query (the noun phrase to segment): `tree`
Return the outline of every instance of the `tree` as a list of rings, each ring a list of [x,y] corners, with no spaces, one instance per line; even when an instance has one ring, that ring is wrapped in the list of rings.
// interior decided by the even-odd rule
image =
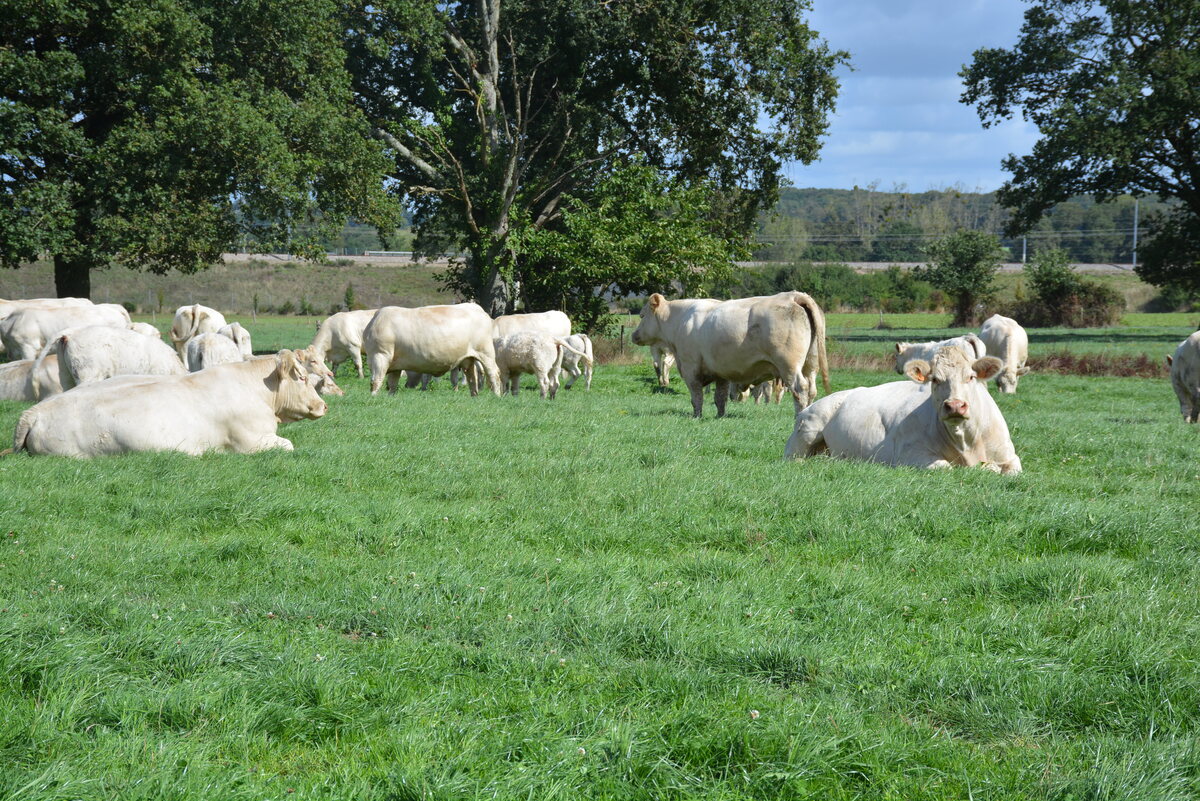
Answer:
[[[974,325],[978,318],[977,304],[986,303],[993,294],[992,283],[1004,253],[995,235],[973,230],[961,230],[933,243],[927,250],[932,263],[919,270],[917,277],[953,296],[955,304],[952,326]]]
[[[262,249],[277,247],[313,254],[317,240],[336,232],[349,214],[384,226],[399,210],[381,191],[384,164],[352,102],[333,0],[267,0],[237,4],[203,0],[11,0],[0,6],[0,263],[12,268],[46,253],[53,254],[58,295],[89,296],[91,271],[115,261],[155,272],[201,270],[246,235]]]
[[[1041,136],[1029,156],[1008,156],[1002,164],[1013,176],[998,192],[999,201],[1013,209],[1009,233],[1026,231],[1055,203],[1077,194],[1091,194],[1098,202],[1128,192],[1177,200],[1179,204],[1150,224],[1152,235],[1137,271],[1145,280],[1159,284],[1188,284],[1200,288],[1200,168],[1200,0],[1145,1],[1132,0],[1041,0],[1028,9],[1017,46],[1009,50],[988,48],[975,51],[973,62],[961,72],[966,87],[961,100],[976,106],[985,127],[1013,117],[1016,112],[1037,125]]]
[[[613,166],[642,156],[647,164],[688,182],[707,179],[722,191],[730,231],[750,232],[757,210],[775,202],[784,160],[813,161],[836,96],[835,70],[846,54],[831,51],[803,21],[804,4],[795,0],[665,0],[648,4],[586,0],[491,0],[427,2],[373,0],[351,9],[346,22],[348,49],[359,102],[394,161],[394,186],[414,206],[420,251],[466,250],[463,285],[495,315],[511,308],[513,282],[524,232],[545,230],[560,219],[566,197],[583,200]]]

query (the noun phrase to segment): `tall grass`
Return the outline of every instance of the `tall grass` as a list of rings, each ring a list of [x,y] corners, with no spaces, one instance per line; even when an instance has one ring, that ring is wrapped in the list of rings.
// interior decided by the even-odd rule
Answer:
[[[1194,798],[1200,788],[1196,731],[1200,718],[1196,431],[1182,422],[1165,380],[1029,375],[1016,396],[998,397],[1026,471],[1012,479],[972,470],[925,472],[819,458],[795,464],[780,461],[793,416],[784,406],[733,405],[728,418],[693,420],[681,388],[657,394],[649,366],[601,367],[589,394],[579,387],[545,403],[533,391],[502,399],[437,389],[371,398],[364,382],[346,377],[326,419],[283,428],[297,451],[250,456],[147,454],[89,461],[12,457],[0,463],[0,798],[98,798],[778,798],[1011,799]],[[834,372],[834,389],[893,379],[881,373]],[[1,403],[0,426],[11,430],[22,405]]]

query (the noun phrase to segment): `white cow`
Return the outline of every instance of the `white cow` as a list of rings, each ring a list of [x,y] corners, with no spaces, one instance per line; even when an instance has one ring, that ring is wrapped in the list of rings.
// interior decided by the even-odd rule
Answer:
[[[497,396],[501,391],[492,338],[493,321],[476,303],[465,303],[454,305],[438,305],[415,308],[388,306],[380,308],[364,331],[364,344],[371,370],[371,394],[377,394],[386,376],[389,393],[395,394],[402,370],[439,376],[456,367],[464,367],[472,396],[479,393],[479,381],[474,367],[476,363],[481,366],[489,386]]]
[[[493,342],[501,386],[509,390],[514,397],[519,392],[519,377],[523,374],[533,374],[537,379],[542,399],[555,398],[559,385],[559,373],[562,365],[564,352],[572,351],[579,357],[586,357],[585,353],[576,349],[564,338],[533,331],[519,331],[509,335],[495,338]]]
[[[794,431],[786,445],[785,458],[803,458],[824,452],[836,457],[929,468],[979,465],[1000,473],[1018,473],[1021,469],[1006,422],[983,382],[998,374],[1003,364],[993,356],[970,361],[957,347],[947,346],[939,350],[931,363],[921,359],[909,360],[904,373],[912,380],[840,391],[825,397],[797,415]]]
[[[932,360],[935,354],[943,347],[949,346],[958,348],[970,362],[990,354],[982,339],[973,333],[969,333],[964,335],[940,341],[934,341],[922,343],[895,342],[895,373],[900,374],[905,374],[905,364],[912,359]]]
[[[690,390],[694,416],[701,417],[704,386],[715,381],[714,399],[719,417],[724,415],[730,383],[751,383],[779,376],[792,393],[797,414],[816,397],[816,374],[820,372],[828,391],[828,370],[825,346],[825,316],[818,304],[805,293],[795,291],[723,302],[709,299],[667,301],[660,293],[653,294],[641,312],[641,322],[631,337],[635,345],[663,344],[674,351],[681,375]]]
[[[782,380],[777,378],[747,385],[739,384],[731,390],[731,399],[739,401],[745,401],[753,397],[755,405],[761,404],[780,403],[785,389]]]
[[[571,335],[571,321],[565,313],[555,310],[544,312],[503,315],[494,319],[493,338],[497,338],[523,331],[533,331],[564,338]]]
[[[1167,363],[1170,370],[1170,380],[1180,403],[1180,409],[1185,421],[1193,423],[1200,421],[1200,331],[1197,331],[1180,343],[1173,356],[1167,355]]]
[[[659,386],[666,389],[669,385],[671,368],[675,363],[675,356],[669,347],[662,343],[655,343],[650,346],[650,350],[652,361]]]
[[[322,357],[311,347],[295,351],[296,357],[308,372],[314,387],[320,395],[332,395],[343,396],[344,392],[335,382],[333,372],[326,366]],[[254,358],[271,358],[267,356]]]
[[[364,330],[376,313],[378,309],[370,309],[335,313],[318,325],[317,332],[310,347],[328,363],[332,371],[336,373],[337,367],[348,359],[353,362],[359,378],[363,377],[362,355]]]
[[[196,455],[209,451],[249,453],[275,448],[293,450],[293,443],[276,435],[278,424],[322,417],[328,408],[311,384],[307,372],[291,351],[284,350],[274,358],[245,361],[178,376],[120,376],[71,390],[36,404],[21,415],[14,434],[13,452],[88,457],[139,451],[176,451]]]
[[[69,330],[59,335],[43,351],[43,359],[52,352],[57,356],[59,383],[64,391],[79,385],[94,383],[119,375],[180,375],[186,372],[175,351],[158,337],[152,338],[132,330],[105,326],[91,326]]]
[[[251,358],[253,354],[251,338],[250,334],[240,323],[234,322],[220,328],[217,333],[231,339],[237,346],[243,360]]]
[[[160,331],[153,324],[142,322],[132,322],[129,326],[130,330],[135,331],[146,336],[155,338],[161,340],[162,336]]]
[[[33,359],[49,341],[66,329],[94,325],[106,325],[126,329],[130,323],[129,313],[119,304],[99,304],[95,305],[48,308],[29,307],[17,310],[0,322],[0,338],[9,353],[16,359]]]
[[[999,391],[1006,394],[1015,394],[1020,377],[1028,373],[1030,369],[1027,365],[1028,355],[1028,336],[1024,329],[1013,319],[996,314],[982,323],[979,335],[986,347],[987,354],[1001,359],[1004,366],[996,381]]]
[[[59,381],[57,355],[52,353],[42,360],[29,359],[0,364],[0,400],[9,400],[33,402],[63,391]]]
[[[223,314],[209,307],[198,304],[193,304],[186,306],[181,306],[176,311],[170,332],[170,339],[182,359],[186,360],[185,356],[187,342],[193,337],[202,333],[215,333],[228,323]]]
[[[16,311],[25,308],[54,308],[85,307],[94,305],[90,299],[82,298],[42,298],[22,299],[0,300],[0,321]]]
[[[561,375],[563,371],[571,376],[565,385],[565,389],[570,389],[581,374],[585,377],[585,388],[590,390],[594,366],[594,352],[591,340],[586,334],[577,334],[565,338],[564,342],[570,346],[571,350],[564,350],[559,378],[561,381]]]
[[[245,361],[237,344],[227,336],[212,332],[206,332],[191,337],[187,340],[184,350],[184,357],[188,370],[194,372],[217,365]]]

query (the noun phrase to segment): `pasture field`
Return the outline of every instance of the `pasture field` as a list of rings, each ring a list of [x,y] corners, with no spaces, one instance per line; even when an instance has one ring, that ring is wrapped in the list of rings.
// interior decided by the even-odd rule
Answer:
[[[682,385],[656,394],[648,365],[600,366],[590,394],[580,386],[544,403],[528,381],[517,399],[435,389],[370,398],[365,381],[343,374],[326,418],[283,428],[297,450],[248,456],[145,454],[87,461],[6,456],[0,468],[0,799],[582,799],[1191,799],[1200,794],[1200,543],[1198,441],[1164,379],[1028,375],[1016,396],[999,396],[1026,472],[1006,478],[980,470],[920,471],[832,460],[780,461],[793,422],[790,406],[731,405],[729,418],[693,420]],[[833,390],[895,379],[890,373],[835,370]],[[292,339],[252,327],[256,343],[305,344],[311,325]],[[11,432],[23,405],[0,402],[0,428]]]

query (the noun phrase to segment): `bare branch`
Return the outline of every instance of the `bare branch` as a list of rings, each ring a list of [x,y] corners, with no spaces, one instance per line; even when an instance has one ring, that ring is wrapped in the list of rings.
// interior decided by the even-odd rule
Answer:
[[[375,127],[372,132],[375,138],[383,141],[403,158],[433,181],[445,180],[438,170],[412,151],[394,136],[381,128]]]

